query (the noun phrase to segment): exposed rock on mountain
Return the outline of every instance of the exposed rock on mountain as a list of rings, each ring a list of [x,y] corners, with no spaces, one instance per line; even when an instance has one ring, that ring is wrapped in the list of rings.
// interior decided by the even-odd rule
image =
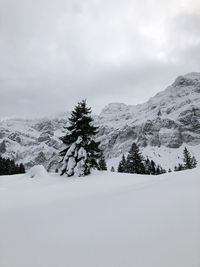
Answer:
[[[110,104],[104,108],[99,117],[97,123],[100,127],[99,138],[103,143],[107,157],[117,156],[127,151],[133,141],[137,142],[141,147],[152,146],[164,146],[172,148],[178,148],[184,143],[191,145],[195,145],[200,143],[200,73],[192,73],[177,78],[175,82],[165,90],[159,93],[144,104],[134,106],[130,106],[119,103]]]

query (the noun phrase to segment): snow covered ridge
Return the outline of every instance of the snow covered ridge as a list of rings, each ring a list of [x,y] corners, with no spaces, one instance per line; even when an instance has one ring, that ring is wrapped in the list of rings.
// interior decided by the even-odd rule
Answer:
[[[106,158],[110,158],[118,157],[129,150],[132,143],[137,142],[146,152],[151,151],[151,156],[158,155],[158,151],[161,156],[166,154],[165,150],[169,151],[169,154],[176,154],[175,150],[187,145],[195,149],[200,143],[200,73],[191,73],[179,77],[167,88],[150,99],[146,103],[134,106],[127,105],[122,103],[113,103],[106,106],[98,116],[95,116],[95,123],[99,128],[99,132],[97,138],[102,143],[102,147],[105,151]],[[48,169],[55,170],[58,157],[58,153],[62,148],[62,141],[58,138],[65,134],[63,127],[67,124],[69,113],[64,113],[53,117],[42,119],[30,120],[24,119],[17,119],[5,120],[0,122],[0,154],[4,157],[14,158],[17,162],[23,162],[28,168],[35,165],[42,164]]]

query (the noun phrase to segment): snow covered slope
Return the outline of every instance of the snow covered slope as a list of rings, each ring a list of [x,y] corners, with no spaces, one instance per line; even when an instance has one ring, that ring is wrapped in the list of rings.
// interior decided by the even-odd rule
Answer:
[[[145,151],[151,155],[158,154],[158,149],[161,156],[167,154],[162,151],[169,151],[168,156],[177,154],[176,149],[184,146],[185,144],[191,147],[191,151],[196,151],[197,145],[200,145],[200,73],[192,73],[178,77],[174,83],[166,89],[153,97],[146,103],[134,106],[130,106],[120,103],[114,103],[110,104],[104,108],[99,116],[95,116],[95,122],[99,127],[98,141],[101,141],[107,159],[117,158],[128,151],[133,142],[137,142]],[[57,155],[62,146],[59,137],[64,135],[64,131],[63,127],[66,126],[67,120],[69,113],[65,113],[51,118],[36,120],[18,120],[20,119],[5,120],[0,122],[0,154],[4,157],[14,158],[19,162],[25,163],[26,167],[30,167],[36,164],[43,164],[46,168],[55,170],[58,159]]]
[[[193,170],[167,174],[160,176],[148,176],[100,172],[84,178],[71,178],[61,177],[55,174],[41,175],[30,178],[30,174],[0,177],[0,267],[53,267],[57,266],[84,267],[134,267],[200,267],[200,180],[199,175],[200,169]]]

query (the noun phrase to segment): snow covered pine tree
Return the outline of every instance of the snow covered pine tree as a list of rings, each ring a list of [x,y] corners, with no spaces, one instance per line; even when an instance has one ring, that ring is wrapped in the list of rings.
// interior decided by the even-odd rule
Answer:
[[[97,132],[98,128],[93,125],[93,120],[91,116],[91,108],[88,108],[85,99],[77,104],[71,114],[69,120],[70,126],[66,127],[67,131],[66,135],[62,139],[63,143],[68,147],[66,149],[60,152],[60,156],[62,156],[62,161],[63,163],[61,171],[62,176],[65,172],[69,176],[80,176],[89,175],[91,168],[98,168],[98,164],[97,161],[101,154],[99,147],[100,142],[95,142],[94,138]]]

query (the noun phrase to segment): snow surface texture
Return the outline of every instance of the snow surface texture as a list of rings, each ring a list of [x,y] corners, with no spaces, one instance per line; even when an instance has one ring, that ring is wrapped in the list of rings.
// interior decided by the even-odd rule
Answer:
[[[134,267],[200,267],[200,168],[187,171],[167,174],[160,176],[148,176],[99,172],[83,178],[71,178],[61,177],[56,174],[50,174],[30,180],[29,174],[0,177],[0,267],[53,267],[57,266],[78,267]]]
[[[161,157],[167,147],[169,154],[176,155],[176,149],[186,144],[195,148],[196,145],[200,145],[200,73],[191,73],[184,76],[178,77],[173,84],[163,91],[159,93],[143,104],[132,106],[119,103],[112,103],[105,107],[99,116],[94,117],[96,125],[100,127],[97,139],[101,142],[105,155],[106,159],[110,159],[117,158],[128,151],[134,141],[142,147],[146,148],[153,155],[152,151],[161,153]],[[19,119],[5,120],[0,122],[0,153],[4,157],[14,158],[18,163],[23,162],[27,168],[40,164],[44,165],[47,170],[55,171],[59,160],[58,154],[64,147],[59,137],[64,136],[65,132],[64,126],[68,123],[68,119],[69,113],[64,113],[54,117],[37,120],[25,120]],[[174,164],[168,164],[168,167],[174,168]]]

